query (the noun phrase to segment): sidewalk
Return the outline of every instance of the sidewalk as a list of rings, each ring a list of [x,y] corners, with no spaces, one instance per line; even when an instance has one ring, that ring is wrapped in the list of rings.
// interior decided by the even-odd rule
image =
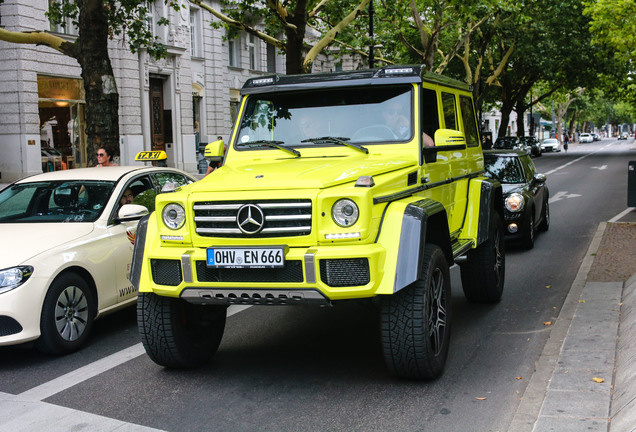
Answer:
[[[595,431],[613,432],[636,431],[636,342],[633,336],[636,329],[636,222],[621,223],[601,223],[597,231],[552,331],[509,430],[533,432],[556,431],[562,432]],[[633,210],[630,219],[634,218]]]

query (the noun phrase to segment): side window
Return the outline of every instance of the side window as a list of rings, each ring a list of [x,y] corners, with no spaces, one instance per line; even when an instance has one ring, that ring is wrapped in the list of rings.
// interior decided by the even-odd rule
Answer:
[[[436,130],[439,129],[439,117],[437,103],[436,93],[433,89],[422,88],[421,95],[421,128],[422,132],[433,138]]]
[[[465,131],[464,130],[468,147],[475,147],[479,145],[479,136],[473,103],[472,98],[465,96],[460,96],[460,102],[462,118]]]
[[[145,206],[150,212],[154,211],[154,199],[156,195],[151,179],[146,175],[134,179],[129,183],[127,185],[120,194],[119,201],[119,207],[125,204],[136,204]]]
[[[191,179],[181,174],[172,172],[160,172],[158,173],[153,173],[153,177],[155,181],[159,188],[159,193],[166,187],[170,188],[171,191],[179,187],[192,183]]]
[[[446,93],[442,93],[442,106],[444,117],[445,124],[445,128],[448,129],[458,130],[457,117],[455,98],[455,94]]]

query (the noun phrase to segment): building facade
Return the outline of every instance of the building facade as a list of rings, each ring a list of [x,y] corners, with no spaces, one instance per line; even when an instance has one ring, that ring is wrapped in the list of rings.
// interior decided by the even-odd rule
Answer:
[[[135,153],[144,150],[164,149],[168,156],[167,164],[192,173],[198,172],[200,160],[199,144],[213,141],[219,136],[227,139],[238,108],[241,87],[249,76],[284,71],[285,58],[260,40],[248,34],[229,40],[224,40],[225,30],[210,27],[211,14],[183,0],[179,12],[157,0],[152,4],[146,20],[168,49],[168,56],[160,60],[153,59],[144,51],[133,55],[122,37],[109,41],[109,52],[119,95],[120,140],[118,162],[125,165],[133,164]],[[30,175],[46,171],[87,166],[88,152],[85,135],[85,100],[79,65],[75,60],[47,47],[0,42],[0,130],[0,182],[8,182]],[[24,31],[45,30],[69,40],[76,38],[77,33],[70,22],[64,27],[52,28],[46,16],[49,0],[5,0],[0,6],[0,26],[9,31]],[[168,17],[170,25],[157,25],[160,17]],[[217,2],[210,2],[211,6],[221,8]]]

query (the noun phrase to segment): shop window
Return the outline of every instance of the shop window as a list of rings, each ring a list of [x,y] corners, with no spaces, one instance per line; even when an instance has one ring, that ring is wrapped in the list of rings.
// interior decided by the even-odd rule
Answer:
[[[86,166],[85,109],[84,93],[82,80],[43,76],[38,76],[38,91],[39,99],[38,104],[40,131],[40,141],[42,152],[42,168],[44,172],[55,170]]]

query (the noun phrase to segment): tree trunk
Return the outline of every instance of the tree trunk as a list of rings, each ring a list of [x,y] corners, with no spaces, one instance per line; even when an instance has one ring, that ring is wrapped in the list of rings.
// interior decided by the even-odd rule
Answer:
[[[525,112],[525,106],[522,99],[522,101],[517,101],[515,110],[517,114],[517,129],[516,133],[518,137],[525,136],[525,118],[524,120]]]
[[[108,24],[102,0],[78,0],[79,14],[79,35],[91,35],[78,38],[77,43],[79,47],[77,59],[82,69],[81,75],[84,83],[86,102],[86,126],[88,158],[88,165],[93,167],[96,163],[96,153],[98,148],[103,147],[110,148],[115,154],[119,153],[118,93],[108,52]]]
[[[307,16],[307,0],[302,0],[297,2],[293,15],[288,16],[288,21],[296,26],[296,29],[290,28],[286,28],[286,35],[287,39],[286,44],[286,75],[299,74],[303,73],[304,48],[304,39],[306,30]]]

